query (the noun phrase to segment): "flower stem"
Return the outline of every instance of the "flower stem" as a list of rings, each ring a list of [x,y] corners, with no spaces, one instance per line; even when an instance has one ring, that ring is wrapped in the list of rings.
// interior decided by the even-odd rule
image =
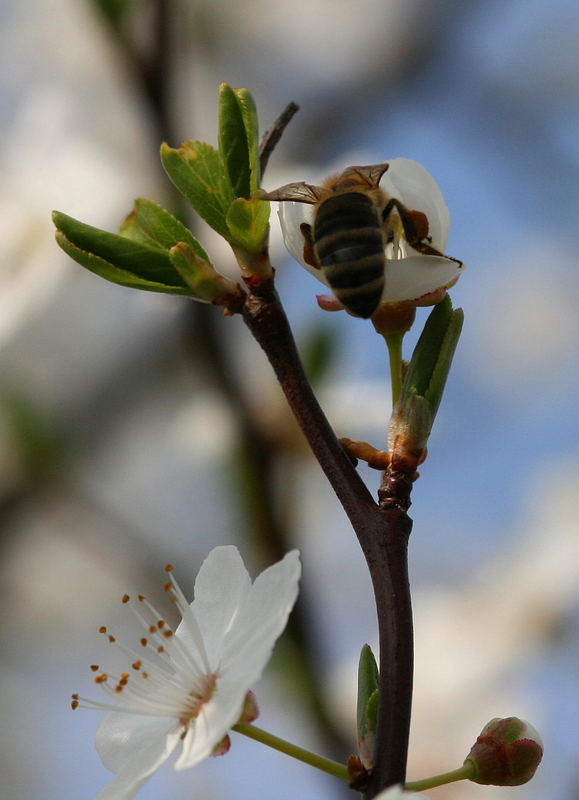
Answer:
[[[394,408],[400,396],[402,385],[402,345],[404,333],[401,332],[383,334],[388,348],[391,377],[392,399],[392,408]]]
[[[240,733],[314,767],[349,782],[350,777],[347,766],[338,762],[326,758],[306,750],[251,724],[240,724],[233,725],[232,730]]]
[[[467,779],[471,779],[475,770],[472,763],[468,762],[454,770],[417,781],[408,782],[404,785],[406,790],[418,792],[454,782]]]

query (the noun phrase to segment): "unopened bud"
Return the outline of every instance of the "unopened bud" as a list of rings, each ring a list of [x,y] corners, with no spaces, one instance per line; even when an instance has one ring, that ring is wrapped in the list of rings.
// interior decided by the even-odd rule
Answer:
[[[484,727],[464,762],[473,766],[475,772],[469,779],[477,783],[504,786],[514,786],[524,784],[532,778],[542,758],[543,746],[539,735],[535,728],[525,721],[515,717],[493,719]]]
[[[237,285],[216,271],[212,264],[200,256],[187,242],[180,242],[169,250],[171,261],[176,270],[190,288],[192,296],[197,300],[222,305],[225,298],[232,297],[237,293]]]

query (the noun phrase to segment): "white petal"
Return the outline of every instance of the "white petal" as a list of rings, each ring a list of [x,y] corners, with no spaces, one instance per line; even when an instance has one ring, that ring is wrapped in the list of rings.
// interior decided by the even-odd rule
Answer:
[[[312,215],[313,209],[311,205],[289,201],[278,204],[278,211],[284,242],[287,249],[296,261],[303,265],[311,274],[327,286],[329,285],[321,269],[316,268],[305,262],[303,257],[304,237],[299,226],[304,222],[312,225]]]
[[[192,767],[210,755],[216,746],[225,736],[231,728],[238,720],[241,713],[247,690],[246,685],[241,685],[236,676],[231,676],[230,680],[226,677],[219,680],[217,690],[210,702],[204,705],[195,723],[191,725],[183,742],[183,750],[175,765],[175,769],[180,770]]]
[[[439,289],[446,287],[461,275],[465,267],[445,257],[417,255],[406,259],[391,260],[387,261],[385,287],[381,302],[398,302],[406,300],[415,300]]]
[[[404,158],[396,158],[389,162],[390,166],[380,182],[380,186],[390,195],[398,199],[410,209],[420,211],[427,215],[429,223],[429,234],[432,238],[432,246],[443,253],[447,245],[450,228],[450,215],[438,184],[426,168],[416,161]]]
[[[166,761],[180,741],[181,727],[174,719],[141,716],[120,712],[110,712],[102,721],[97,732],[96,741],[97,750],[105,766],[117,774],[116,778],[99,794],[97,800],[131,800],[142,786],[162,764]]]
[[[376,796],[375,800],[413,800],[413,798],[427,800],[426,796],[424,794],[412,792],[405,792],[400,784],[388,788]]]
[[[221,657],[224,637],[234,621],[239,607],[243,602],[251,586],[251,580],[236,546],[222,546],[214,548],[202,565],[195,581],[194,599],[191,606],[202,632],[204,647],[213,670],[217,668]],[[181,622],[175,634],[188,646],[196,652],[197,648],[186,625]]]
[[[223,671],[231,671],[248,689],[260,676],[271,655],[275,642],[284,629],[290,612],[296,600],[301,569],[298,550],[289,553],[279,562],[268,568],[258,576],[237,616],[233,627],[226,637],[223,661]]]

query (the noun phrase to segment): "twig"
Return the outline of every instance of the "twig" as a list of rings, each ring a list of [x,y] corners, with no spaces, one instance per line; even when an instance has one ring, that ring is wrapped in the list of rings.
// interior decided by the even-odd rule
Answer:
[[[260,171],[262,178],[266,169],[268,162],[270,156],[280,139],[285,129],[295,114],[299,110],[299,106],[293,102],[290,102],[271,127],[267,131],[264,135],[259,149]]]

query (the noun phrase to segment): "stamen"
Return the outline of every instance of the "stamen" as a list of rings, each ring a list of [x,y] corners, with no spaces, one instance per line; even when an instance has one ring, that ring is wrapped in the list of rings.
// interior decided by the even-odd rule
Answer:
[[[199,625],[176,581],[172,576],[168,586],[172,598],[177,605],[196,646],[192,650],[186,646],[142,594],[137,596],[145,612],[138,611],[129,594],[122,595],[122,604],[130,604],[131,609],[148,634],[139,639],[141,647],[154,651],[156,655],[152,658],[143,658],[130,648],[117,641],[116,637],[103,624],[98,630],[109,642],[122,650],[129,658],[132,672],[121,672],[118,677],[101,670],[97,664],[90,665],[91,672],[96,673],[93,679],[112,699],[123,695],[122,706],[85,699],[76,694],[71,696],[71,707],[75,709],[79,707],[176,718],[185,726],[198,717],[204,705],[210,700],[216,689],[218,674],[210,669]],[[147,682],[137,680],[135,673]],[[172,568],[169,564],[166,569],[169,574]]]

